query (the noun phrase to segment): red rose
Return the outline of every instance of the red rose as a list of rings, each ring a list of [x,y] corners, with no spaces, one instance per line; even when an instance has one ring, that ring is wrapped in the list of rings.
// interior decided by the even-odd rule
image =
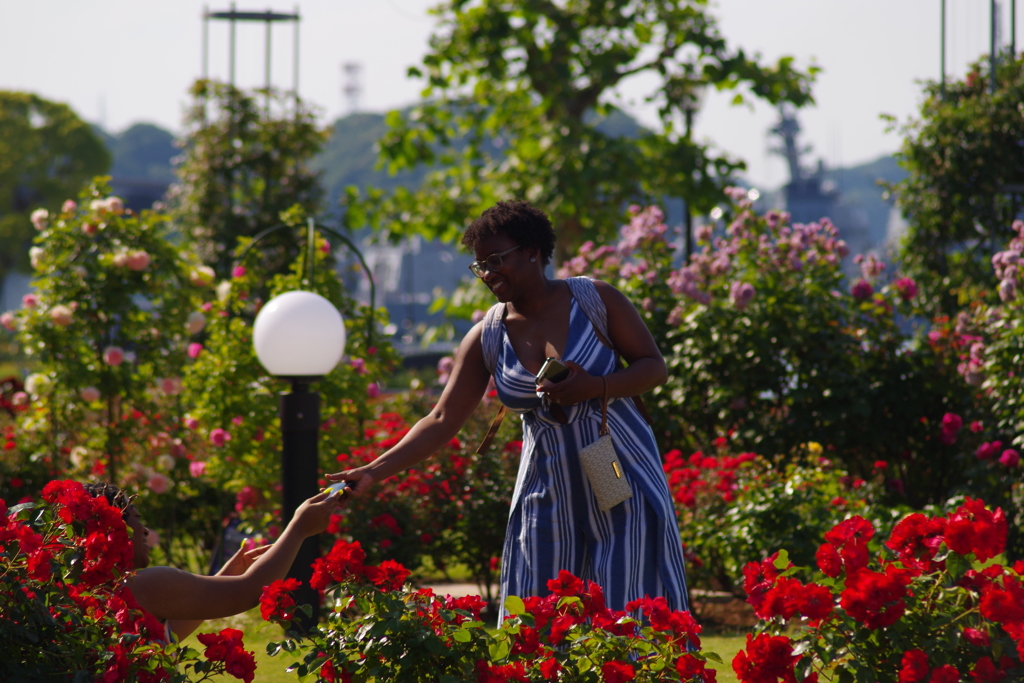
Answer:
[[[604,683],[623,683],[635,679],[635,671],[632,665],[626,662],[618,661],[611,661],[602,665],[602,675]]]
[[[976,559],[983,562],[1002,553],[1005,548],[1007,533],[1007,522],[1004,511],[998,508],[994,511],[986,509],[983,501],[966,497],[965,504],[950,514],[945,534],[946,545],[951,550],[961,555],[974,554]]]
[[[904,598],[910,581],[910,572],[892,565],[888,565],[884,574],[866,569],[862,569],[848,576],[845,582],[846,588],[842,591],[840,604],[851,616],[865,624],[868,628],[877,629],[890,626],[901,618],[905,610]]]
[[[919,649],[905,651],[901,661],[901,667],[898,678],[898,683],[926,683],[930,669],[927,654],[923,651]]]
[[[740,651],[733,660],[733,668],[741,683],[776,683],[780,680],[790,683],[796,683],[794,667],[800,656],[792,654],[792,644],[786,636],[771,636],[767,634],[760,634],[755,637],[747,633],[745,649]]]
[[[293,577],[282,580],[276,580],[264,588],[260,600],[260,609],[262,618],[266,621],[278,622],[291,621],[294,617],[292,610],[296,603],[289,592],[301,587],[301,582]]]
[[[556,595],[573,597],[578,595],[583,591],[584,587],[583,581],[566,570],[560,570],[557,578],[549,580],[547,584],[548,589]]]

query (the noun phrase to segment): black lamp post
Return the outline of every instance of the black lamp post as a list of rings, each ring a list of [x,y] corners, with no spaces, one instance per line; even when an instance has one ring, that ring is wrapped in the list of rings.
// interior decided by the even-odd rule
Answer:
[[[313,291],[288,291],[269,300],[259,311],[253,326],[253,343],[259,361],[270,374],[290,382],[290,391],[279,394],[279,414],[282,433],[281,467],[283,522],[289,522],[300,505],[318,492],[318,443],[320,420],[320,395],[311,389],[312,383],[324,378],[343,357],[346,335],[343,317],[332,303]],[[319,616],[319,596],[309,584],[313,564],[320,556],[319,539],[311,537],[304,541],[288,575],[301,581],[302,585],[295,593],[296,602],[312,607],[311,618],[296,617],[296,625],[303,631],[316,624]],[[311,218],[307,226],[307,286],[313,288],[314,229],[324,230],[339,238],[355,252],[370,278],[371,310],[373,306],[374,290],[372,278],[363,258],[348,239],[331,229],[317,226]],[[286,226],[277,226],[257,235],[250,248],[267,235]],[[367,326],[368,344],[372,327],[372,317]]]

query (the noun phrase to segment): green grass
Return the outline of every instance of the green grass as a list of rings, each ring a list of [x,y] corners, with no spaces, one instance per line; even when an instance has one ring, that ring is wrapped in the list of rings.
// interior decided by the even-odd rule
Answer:
[[[254,652],[257,664],[257,670],[254,683],[296,683],[300,680],[296,674],[286,672],[287,667],[296,661],[289,653],[282,653],[274,657],[268,655],[266,649],[268,643],[283,640],[281,627],[262,621],[258,607],[250,611],[234,617],[206,622],[197,632],[215,632],[225,628],[237,628],[244,632],[244,641],[247,649]],[[717,672],[718,683],[738,683],[731,664],[733,658],[745,642],[745,635],[725,635],[721,636],[701,636],[703,650],[714,652],[724,660],[721,665],[712,663]],[[194,634],[185,640],[184,644],[202,651],[203,647],[196,639]],[[223,676],[219,680],[224,682],[238,680],[228,676]]]

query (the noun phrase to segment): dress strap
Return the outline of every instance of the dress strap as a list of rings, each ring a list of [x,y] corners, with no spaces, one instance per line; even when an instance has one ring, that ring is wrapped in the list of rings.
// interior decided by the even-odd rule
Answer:
[[[481,343],[482,347],[483,360],[488,371],[494,375],[502,342],[501,325],[506,313],[506,305],[502,303],[496,303],[486,312],[483,322]]]

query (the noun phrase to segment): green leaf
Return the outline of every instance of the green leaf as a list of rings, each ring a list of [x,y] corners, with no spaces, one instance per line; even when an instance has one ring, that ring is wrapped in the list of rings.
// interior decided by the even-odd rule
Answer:
[[[506,598],[504,605],[507,613],[514,616],[524,614],[526,611],[525,604],[521,598],[513,595]]]

